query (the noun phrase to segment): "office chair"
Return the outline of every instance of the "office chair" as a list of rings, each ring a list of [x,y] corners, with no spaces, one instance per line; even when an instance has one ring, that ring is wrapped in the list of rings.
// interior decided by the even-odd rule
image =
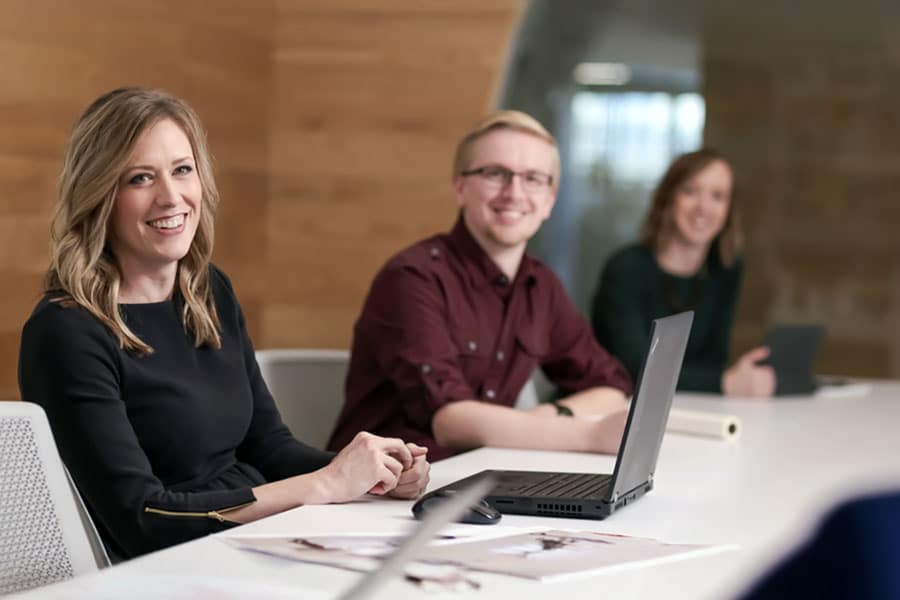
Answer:
[[[515,404],[516,408],[522,410],[529,410],[535,408],[539,404],[553,398],[555,391],[555,387],[546,377],[543,373],[540,368],[536,368],[529,379],[520,391]]]
[[[109,562],[92,522],[60,459],[45,413],[40,406],[31,403],[3,400],[0,404],[0,596],[53,583],[108,566]]]
[[[327,443],[344,402],[344,386],[349,363],[349,352],[344,350],[304,349],[270,349],[257,351],[256,356],[263,378],[273,396],[283,420],[296,438],[307,444],[323,449]],[[521,409],[530,409],[553,394],[553,387],[540,370],[536,369],[533,375],[520,392],[516,406]]]
[[[344,384],[349,362],[349,352],[344,350],[300,349],[257,350],[256,356],[263,378],[274,398],[283,420],[296,438],[305,443],[321,449],[325,448],[344,401]]]

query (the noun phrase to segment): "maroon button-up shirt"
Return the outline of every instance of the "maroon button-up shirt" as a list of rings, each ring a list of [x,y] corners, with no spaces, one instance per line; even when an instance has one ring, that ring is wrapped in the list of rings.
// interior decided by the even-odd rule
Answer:
[[[510,282],[469,233],[461,218],[449,234],[438,235],[417,243],[390,259],[376,276],[354,330],[351,358],[346,384],[346,401],[328,446],[337,451],[362,430],[427,446],[431,462],[452,455],[454,450],[437,446],[431,427],[434,412],[450,402],[474,399],[511,407],[537,365],[566,395],[597,386],[611,386],[631,394],[632,385],[625,367],[598,345],[587,322],[579,313],[553,272],[539,261],[525,255],[515,279]]]

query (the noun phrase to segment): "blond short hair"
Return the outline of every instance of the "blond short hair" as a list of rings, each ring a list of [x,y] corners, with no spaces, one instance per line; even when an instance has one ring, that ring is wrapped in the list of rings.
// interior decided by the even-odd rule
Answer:
[[[554,190],[558,185],[560,170],[560,158],[556,140],[542,124],[534,118],[524,112],[513,110],[503,110],[494,112],[475,125],[461,140],[457,146],[454,158],[452,177],[457,177],[470,167],[471,153],[474,143],[480,138],[490,132],[501,129],[508,129],[525,133],[543,140],[553,147],[553,156],[551,168],[552,183]]]
[[[200,220],[188,254],[179,261],[176,284],[184,300],[182,317],[186,330],[193,334],[197,346],[221,347],[220,326],[210,285],[209,264],[213,248],[215,215],[219,198],[213,175],[205,132],[197,116],[187,103],[162,91],[133,87],[116,89],[97,98],[78,120],[67,144],[56,204],[52,219],[50,241],[50,264],[45,280],[45,292],[65,306],[81,306],[108,327],[118,340],[121,347],[145,356],[154,350],[129,329],[119,311],[117,299],[122,277],[117,261],[108,244],[110,219],[119,189],[119,181],[140,135],[161,120],[170,119],[180,127],[190,142],[202,189]]]

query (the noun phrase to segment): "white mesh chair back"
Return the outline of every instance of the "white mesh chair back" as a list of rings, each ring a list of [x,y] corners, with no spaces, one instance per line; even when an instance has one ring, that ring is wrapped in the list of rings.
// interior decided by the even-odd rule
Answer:
[[[57,450],[46,416],[39,405],[16,401],[1,401],[0,406],[0,595],[45,585],[95,570],[99,567],[84,520],[88,516],[79,514],[79,499],[73,492]]]
[[[256,357],[263,377],[274,398],[283,420],[297,439],[307,444],[323,449],[327,443],[344,401],[344,385],[349,362],[349,352],[341,350],[301,349],[257,350]]]

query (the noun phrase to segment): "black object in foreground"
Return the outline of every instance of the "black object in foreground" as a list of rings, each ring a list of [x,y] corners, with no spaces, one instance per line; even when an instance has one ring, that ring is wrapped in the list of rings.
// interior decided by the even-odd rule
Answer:
[[[463,513],[458,520],[463,523],[487,525],[496,524],[502,517],[501,513],[483,499],[478,502],[470,505],[467,511]],[[412,508],[412,513],[416,519],[422,520],[438,506],[443,504],[455,495],[455,489],[440,489],[429,493],[418,500]]]

